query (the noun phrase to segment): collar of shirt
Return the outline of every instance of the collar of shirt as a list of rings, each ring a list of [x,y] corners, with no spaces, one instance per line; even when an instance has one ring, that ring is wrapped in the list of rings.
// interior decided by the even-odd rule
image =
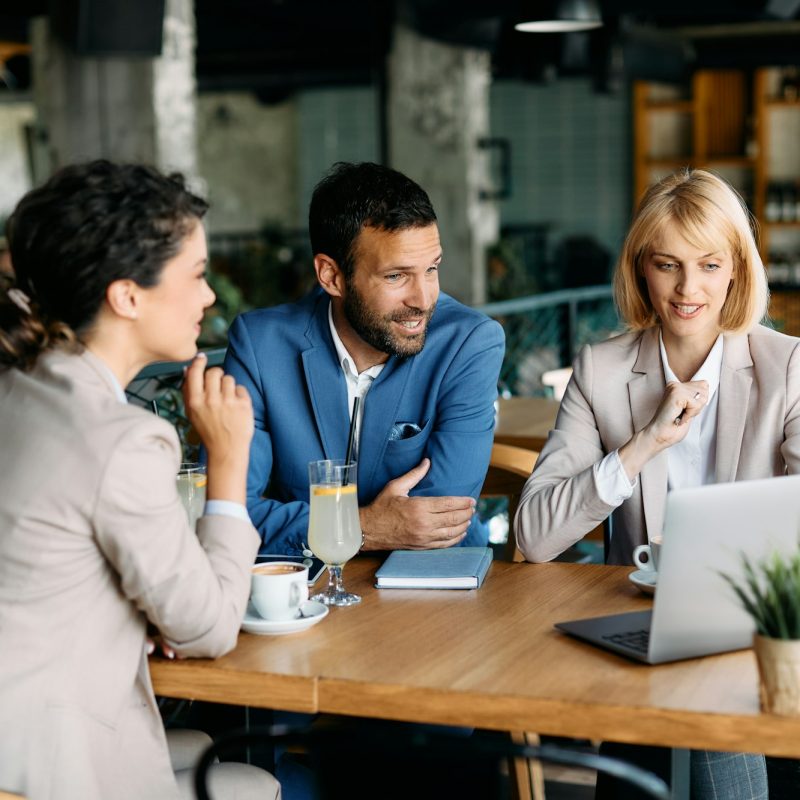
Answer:
[[[722,334],[720,334],[704,362],[692,378],[691,381],[706,380],[709,386],[709,403],[714,396],[719,385],[723,358],[724,340]],[[661,357],[666,383],[680,381],[669,366],[668,360],[661,332],[659,332],[659,341]]]
[[[357,370],[354,360],[347,350],[339,336],[333,321],[332,310],[332,304],[329,302],[328,315],[329,325],[333,341],[337,354],[340,365],[348,381],[352,381],[357,383],[362,376],[370,379],[370,383],[381,373],[385,366],[385,363],[372,366],[360,373]]]

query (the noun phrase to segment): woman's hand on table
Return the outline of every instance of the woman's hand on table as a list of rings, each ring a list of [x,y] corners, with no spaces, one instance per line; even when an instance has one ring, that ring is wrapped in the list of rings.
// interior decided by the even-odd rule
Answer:
[[[165,643],[161,636],[156,634],[147,636],[145,644],[145,651],[148,656],[154,654],[156,650],[160,650],[161,654],[166,658],[171,660],[184,658],[179,654],[175,650]]]

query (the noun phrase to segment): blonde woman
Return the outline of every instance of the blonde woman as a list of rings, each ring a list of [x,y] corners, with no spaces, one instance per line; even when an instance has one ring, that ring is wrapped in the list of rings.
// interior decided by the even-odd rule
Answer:
[[[517,544],[530,561],[546,561],[554,558],[611,515],[613,522],[608,563],[630,565],[632,549],[661,531],[667,489],[711,483],[760,478],[800,471],[800,341],[759,325],[768,307],[767,281],[750,225],[749,214],[736,193],[721,178],[701,170],[678,172],[653,186],[644,196],[624,245],[614,278],[616,302],[630,332],[581,349],[554,428],[526,485],[516,519]]]
[[[800,341],[759,325],[767,311],[768,287],[747,209],[735,191],[721,178],[703,170],[685,170],[663,179],[648,190],[640,204],[623,247],[614,278],[615,298],[629,333],[583,348],[575,361],[573,376],[563,398],[556,424],[525,487],[515,522],[517,545],[530,561],[550,561],[611,515],[613,522],[607,562],[630,565],[633,549],[661,531],[667,492],[671,489],[800,472]],[[761,797],[766,792],[762,757],[740,757],[732,785],[715,793],[694,782],[694,797]],[[716,754],[694,754],[693,781],[700,775],[698,761]],[[702,767],[719,783],[713,762]]]

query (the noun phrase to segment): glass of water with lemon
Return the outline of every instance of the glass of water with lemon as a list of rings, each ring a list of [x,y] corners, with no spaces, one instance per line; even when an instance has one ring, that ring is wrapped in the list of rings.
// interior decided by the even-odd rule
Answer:
[[[310,498],[308,545],[315,555],[328,566],[329,580],[327,590],[310,598],[328,605],[347,606],[360,602],[360,596],[344,591],[342,583],[342,566],[359,551],[362,541],[358,504],[355,462],[347,463],[343,460],[322,460],[309,462]]]
[[[179,496],[186,511],[190,526],[194,529],[197,521],[203,514],[206,498],[207,477],[205,465],[191,462],[181,464],[177,477],[177,487]]]

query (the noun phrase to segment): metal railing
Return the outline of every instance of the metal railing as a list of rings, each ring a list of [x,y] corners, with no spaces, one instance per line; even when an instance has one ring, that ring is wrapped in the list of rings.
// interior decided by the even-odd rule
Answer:
[[[504,396],[546,394],[540,378],[544,372],[571,364],[579,348],[587,342],[603,340],[622,328],[613,300],[612,287],[608,285],[558,291],[479,306],[477,309],[499,321],[506,333],[506,351],[500,374],[499,389]]]
[[[182,447],[184,461],[193,461],[197,458],[199,447],[198,443],[190,441],[190,432],[191,426],[186,416],[181,389],[184,367],[190,362],[157,362],[142,369],[126,388],[126,392],[129,402],[152,411],[169,422],[176,428]],[[221,366],[225,356],[226,348],[205,349],[209,366]]]

